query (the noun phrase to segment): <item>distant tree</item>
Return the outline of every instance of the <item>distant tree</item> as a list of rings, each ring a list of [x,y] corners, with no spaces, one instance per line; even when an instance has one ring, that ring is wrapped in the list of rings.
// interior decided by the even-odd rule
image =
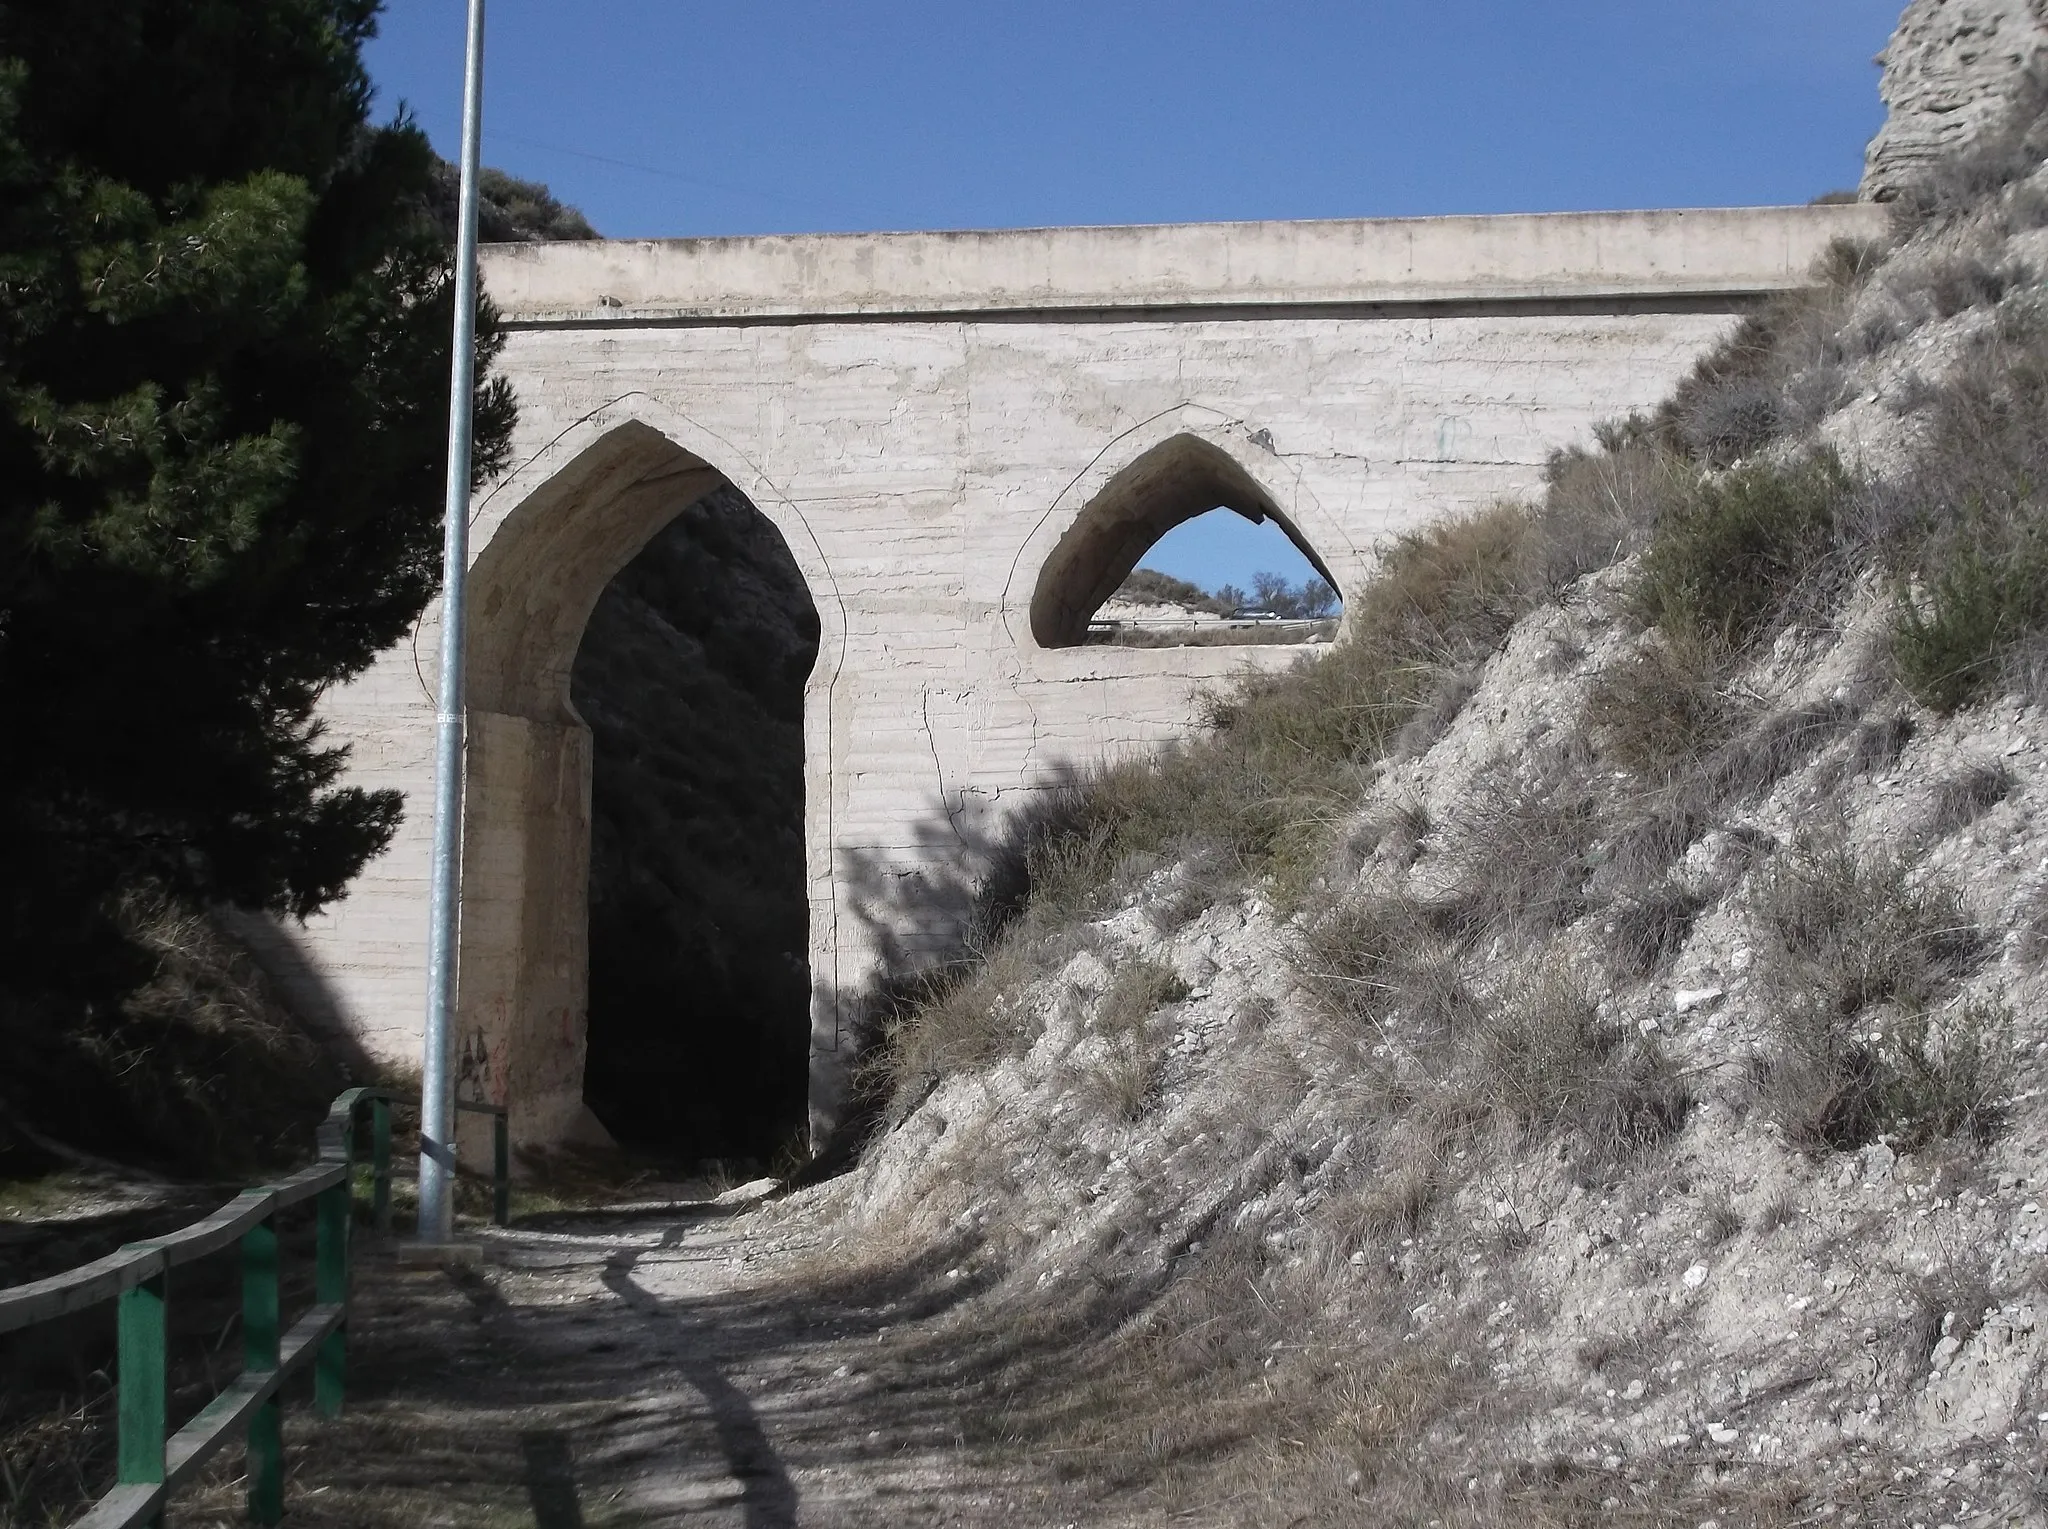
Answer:
[[[1297,586],[1282,575],[1267,571],[1254,574],[1252,602],[1257,608],[1266,609],[1285,619],[1324,619],[1335,613],[1339,603],[1337,594],[1333,587],[1319,577],[1311,577]]]
[[[1214,597],[1225,614],[1246,606],[1249,602],[1249,598],[1244,590],[1233,584],[1225,584],[1215,591]]]
[[[403,635],[436,590],[452,275],[444,229],[432,214],[436,162],[421,132],[405,121],[373,127],[361,46],[373,34],[376,0],[0,0],[0,717],[0,982],[61,968],[103,924],[109,894],[146,882],[183,896],[304,915],[332,901],[398,822],[399,795],[338,786],[345,750],[321,737],[316,701]],[[502,382],[479,381],[475,467],[479,481],[502,467],[514,410]],[[480,321],[481,379],[501,342],[488,308]]]
[[[478,181],[478,235],[480,242],[493,243],[589,240],[600,237],[579,209],[560,202],[545,184],[518,179],[501,170],[483,166]],[[432,199],[435,213],[452,238],[458,212],[459,174],[456,165],[436,159]]]
[[[1254,573],[1252,582],[1254,604],[1284,618],[1291,618],[1298,615],[1296,589],[1284,576],[1268,571]]]

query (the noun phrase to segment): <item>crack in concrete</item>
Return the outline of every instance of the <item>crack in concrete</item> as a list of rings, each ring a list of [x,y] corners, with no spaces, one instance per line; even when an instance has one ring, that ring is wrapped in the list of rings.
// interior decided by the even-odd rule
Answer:
[[[931,686],[927,685],[920,688],[920,714],[924,735],[933,764],[939,802],[961,847],[971,853],[972,849],[960,826],[956,808],[950,801],[929,712]]]

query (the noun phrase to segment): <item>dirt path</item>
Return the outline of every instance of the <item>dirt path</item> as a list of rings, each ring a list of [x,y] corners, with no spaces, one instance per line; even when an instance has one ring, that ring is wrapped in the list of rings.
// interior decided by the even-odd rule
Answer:
[[[532,1526],[536,1529],[598,1529],[602,1526],[892,1526],[1000,1523],[1011,1528],[1090,1521],[1042,1471],[994,1468],[959,1435],[953,1402],[971,1376],[932,1365],[928,1344],[911,1365],[917,1332],[949,1303],[928,1286],[889,1288],[820,1276],[811,1227],[786,1215],[747,1210],[663,1220],[595,1219],[545,1230],[492,1233],[482,1269],[409,1269],[373,1260],[359,1283],[349,1416],[324,1428],[294,1410],[290,1522],[303,1525]],[[232,1507],[235,1483],[223,1475],[180,1521],[196,1525]]]

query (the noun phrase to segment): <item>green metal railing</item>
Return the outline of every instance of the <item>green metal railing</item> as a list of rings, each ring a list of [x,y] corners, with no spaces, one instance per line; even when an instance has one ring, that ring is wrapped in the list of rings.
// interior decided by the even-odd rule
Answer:
[[[242,1428],[246,1433],[249,1521],[272,1526],[282,1518],[284,1462],[280,1389],[293,1374],[311,1367],[316,1412],[337,1417],[343,1403],[351,1265],[351,1223],[356,1140],[365,1106],[371,1131],[372,1225],[388,1234],[391,1222],[391,1106],[394,1096],[381,1088],[356,1088],[340,1094],[318,1132],[319,1162],[276,1183],[244,1191],[213,1215],[169,1235],[126,1245],[111,1255],[55,1276],[0,1291],[0,1335],[113,1301],[117,1312],[117,1484],[78,1521],[74,1529],[123,1529],[161,1525],[169,1494],[188,1481]],[[170,1270],[226,1249],[239,1239],[241,1249],[243,1364],[241,1374],[182,1428],[167,1429]],[[313,1199],[316,1231],[314,1304],[286,1329],[281,1313],[278,1213]],[[509,1209],[509,1143],[504,1109],[464,1104],[467,1110],[494,1115],[494,1222],[505,1225]]]

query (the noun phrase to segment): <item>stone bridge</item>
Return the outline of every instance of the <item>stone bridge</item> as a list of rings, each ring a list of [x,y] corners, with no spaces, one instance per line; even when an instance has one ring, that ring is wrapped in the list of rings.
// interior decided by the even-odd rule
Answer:
[[[780,534],[809,587],[823,635],[806,694],[805,769],[814,1136],[833,1121],[857,1002],[881,972],[944,947],[1007,811],[1075,767],[1153,746],[1189,728],[1198,693],[1251,666],[1294,661],[1287,648],[1081,646],[1088,616],[1161,532],[1216,505],[1274,518],[1344,593],[1370,576],[1378,542],[1426,520],[1536,488],[1546,456],[1604,419],[1654,404],[1736,317],[1773,292],[1799,285],[1830,239],[1874,233],[1877,208],[1844,207],[513,245],[485,251],[484,282],[512,331],[500,365],[520,399],[513,468],[475,497],[459,1017],[472,1086],[510,1105],[516,1140],[548,1144],[582,1130],[591,747],[567,686],[585,620],[609,579],[680,509],[716,486],[735,485]],[[329,736],[352,745],[355,780],[404,790],[411,808],[398,840],[332,911],[271,941],[274,968],[377,1055],[415,1059],[422,1022],[437,616],[431,610],[412,639],[327,702]]]

